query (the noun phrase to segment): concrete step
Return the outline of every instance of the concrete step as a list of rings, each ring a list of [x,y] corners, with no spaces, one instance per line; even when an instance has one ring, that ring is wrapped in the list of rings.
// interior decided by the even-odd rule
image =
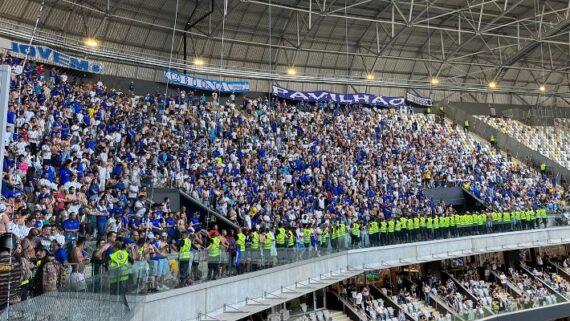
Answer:
[[[328,310],[330,311],[330,315],[333,321],[352,321],[348,316],[341,311]]]

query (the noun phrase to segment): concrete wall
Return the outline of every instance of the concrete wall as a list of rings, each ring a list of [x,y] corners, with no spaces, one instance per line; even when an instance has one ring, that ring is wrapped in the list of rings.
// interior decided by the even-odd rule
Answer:
[[[234,308],[246,308],[246,298],[262,300],[269,293],[279,296],[282,288],[296,289],[296,282],[307,282],[310,277],[317,280],[324,275],[332,275],[331,272],[342,273],[359,273],[365,269],[387,268],[421,262],[425,262],[490,252],[570,243],[570,226],[546,229],[451,239],[354,250],[344,252],[265,270],[196,285],[191,287],[173,290],[146,296],[144,303],[138,310],[133,320],[160,320],[165,321],[196,320],[199,314],[207,314],[208,318],[203,319],[217,318],[221,320],[237,320],[248,315],[241,313],[224,313],[224,305],[230,305]],[[327,286],[329,283],[312,284],[311,291]],[[260,308],[267,308],[271,305]]]
[[[170,201],[171,209],[174,211],[179,211],[180,207],[180,194],[178,189],[165,188],[151,188],[149,192],[149,196],[153,202],[158,203],[162,203],[165,197],[169,197]]]
[[[548,321],[555,320],[568,317],[570,316],[570,303],[561,303],[559,304],[544,307],[526,310],[521,312],[517,312],[507,313],[486,318],[480,320],[482,321]]]

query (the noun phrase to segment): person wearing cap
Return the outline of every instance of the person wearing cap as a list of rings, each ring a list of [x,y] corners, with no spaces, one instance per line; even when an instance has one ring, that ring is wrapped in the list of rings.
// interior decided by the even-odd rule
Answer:
[[[18,303],[21,298],[20,290],[21,292],[22,264],[15,254],[15,251],[18,244],[17,241],[17,237],[11,233],[5,233],[0,236],[0,311],[4,310],[8,305]]]
[[[37,272],[34,278],[34,293],[38,295],[50,292],[54,292],[65,283],[66,271],[65,267],[55,259],[53,251],[45,247],[39,250],[45,252],[45,257],[41,260],[41,264],[38,267]]]

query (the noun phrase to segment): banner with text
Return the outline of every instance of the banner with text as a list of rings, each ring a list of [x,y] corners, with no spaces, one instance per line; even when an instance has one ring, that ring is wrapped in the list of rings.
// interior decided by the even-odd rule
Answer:
[[[405,97],[395,97],[379,96],[368,94],[359,93],[353,94],[341,94],[322,91],[307,92],[291,90],[276,86],[273,86],[272,92],[274,96],[285,99],[309,102],[335,102],[341,104],[363,104],[375,107],[397,107],[405,105]]]
[[[201,90],[210,91],[218,91],[226,93],[242,93],[249,92],[249,82],[225,81],[220,81],[204,79],[199,78],[187,75],[183,73],[173,71],[165,69],[164,72],[164,79],[170,83]]]
[[[2,38],[0,38],[0,47],[8,50],[13,54],[17,56],[24,57],[27,53],[30,60],[37,61],[72,69],[99,74],[103,72],[103,67],[100,63],[85,59],[74,57],[45,46],[27,44]]]
[[[423,97],[407,92],[406,95],[406,101],[410,102],[417,105],[425,107],[432,107],[432,99],[427,97]]]

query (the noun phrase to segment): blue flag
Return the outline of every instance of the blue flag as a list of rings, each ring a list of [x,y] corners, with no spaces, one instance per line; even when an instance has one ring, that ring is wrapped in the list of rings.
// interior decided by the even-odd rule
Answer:
[[[235,261],[236,266],[240,264],[241,258],[241,246],[237,246],[236,256]]]

